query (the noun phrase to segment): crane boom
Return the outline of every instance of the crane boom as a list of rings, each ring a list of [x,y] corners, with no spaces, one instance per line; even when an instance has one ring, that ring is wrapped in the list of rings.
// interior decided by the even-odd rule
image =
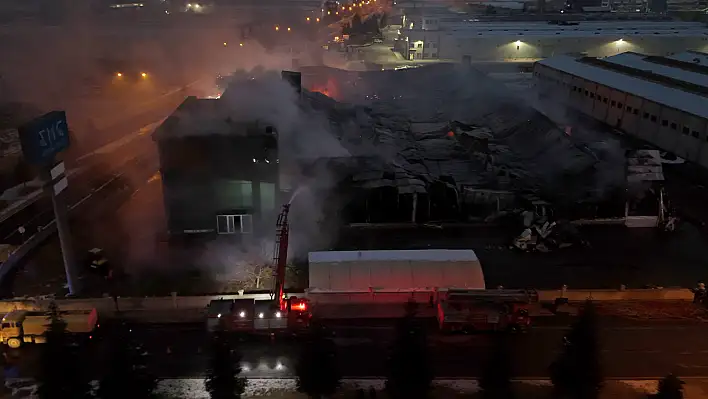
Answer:
[[[273,291],[271,293],[271,299],[275,300],[277,298],[277,305],[282,310],[286,310],[287,305],[284,299],[284,292],[285,276],[287,260],[289,232],[288,217],[290,204],[284,204],[280,213],[278,216],[276,226],[276,240],[274,248],[274,253],[273,262],[275,269],[275,278]]]

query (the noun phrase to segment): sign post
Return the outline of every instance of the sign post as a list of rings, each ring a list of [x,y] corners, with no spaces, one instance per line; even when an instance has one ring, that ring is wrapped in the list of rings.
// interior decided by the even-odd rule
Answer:
[[[65,111],[52,111],[25,124],[18,129],[24,157],[26,161],[39,167],[41,176],[45,184],[45,190],[52,200],[53,207],[66,275],[70,295],[74,295],[79,292],[78,279],[75,268],[76,265],[68,222],[67,208],[64,199],[65,190],[68,186],[68,182],[65,172],[65,166],[63,162],[57,164],[54,157],[69,146],[69,133]]]

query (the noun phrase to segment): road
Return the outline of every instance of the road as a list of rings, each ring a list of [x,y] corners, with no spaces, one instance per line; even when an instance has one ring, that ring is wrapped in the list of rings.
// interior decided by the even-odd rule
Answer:
[[[604,370],[607,376],[613,378],[637,378],[646,379],[662,376],[672,371],[682,376],[705,376],[708,371],[708,343],[705,339],[706,324],[694,322],[669,323],[661,321],[646,321],[632,322],[608,319],[603,322],[601,341]],[[133,326],[133,332],[140,341],[144,342],[150,356],[149,365],[152,372],[162,378],[195,377],[203,375],[207,358],[207,337],[202,324],[166,325],[143,325]],[[355,326],[329,326],[335,333],[341,372],[348,377],[375,377],[385,375],[387,356],[393,333],[393,326],[374,323]],[[531,333],[511,337],[510,343],[515,364],[515,374],[522,378],[546,378],[548,365],[560,354],[562,338],[568,328],[567,320],[550,319],[538,321]],[[435,375],[440,378],[463,378],[478,377],[493,336],[488,335],[442,336],[430,333],[429,344]],[[299,350],[296,342],[278,341],[270,342],[265,339],[244,341],[237,345],[243,356],[244,376],[266,378],[291,377]],[[29,346],[9,353],[23,375],[29,376],[38,348]],[[84,354],[92,369],[100,370],[102,363],[101,355],[103,342],[98,338]]]

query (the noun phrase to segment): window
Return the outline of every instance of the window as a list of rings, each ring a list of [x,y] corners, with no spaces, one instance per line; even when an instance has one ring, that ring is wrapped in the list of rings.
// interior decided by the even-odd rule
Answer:
[[[417,46],[417,48],[422,48],[423,46],[423,44],[422,43],[418,43]]]
[[[630,106],[628,106],[627,105],[626,110],[631,113],[633,110],[634,109]]]
[[[253,229],[252,222],[252,215],[217,215],[217,234],[231,234],[244,233],[242,234],[252,233]]]
[[[650,117],[652,122],[657,122],[657,116],[655,115],[651,115],[651,117]]]
[[[638,115],[639,114],[639,110],[635,108],[633,111],[634,116],[635,115]]]
[[[433,42],[432,44],[431,42],[431,48],[435,48],[437,47],[437,43]]]
[[[677,130],[677,124],[674,122],[673,121],[670,125],[671,129],[673,130]]]
[[[617,108],[621,109],[623,108],[623,104],[620,102],[617,103]]]
[[[431,57],[433,58],[437,58],[437,53],[431,53]]]
[[[649,117],[649,113],[648,112],[644,112],[643,114],[643,118],[646,119],[650,118]]]
[[[611,105],[612,107],[616,106],[616,101],[614,100],[611,101]]]
[[[608,102],[608,98],[606,97],[605,98],[604,96],[603,101],[606,105]]]
[[[585,95],[588,96],[589,95],[589,91],[588,90],[584,90]]]
[[[590,98],[594,99],[595,98],[595,94],[594,93],[590,93]]]
[[[415,48],[415,43],[410,43],[410,48]]]
[[[689,130],[691,129],[687,128],[689,127],[683,126],[682,131],[682,133],[687,135],[689,134]]]
[[[668,120],[664,119],[663,119],[661,123],[664,127],[668,126]]]
[[[699,138],[699,132],[694,130],[693,132],[692,130],[692,136],[695,138]]]

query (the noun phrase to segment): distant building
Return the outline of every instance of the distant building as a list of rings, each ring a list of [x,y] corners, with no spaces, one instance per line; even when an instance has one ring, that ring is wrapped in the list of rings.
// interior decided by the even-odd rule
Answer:
[[[578,20],[586,15],[576,15],[576,20],[550,21],[512,21],[483,16],[473,19],[466,15],[434,8],[405,10],[404,21],[395,49],[410,60],[435,60],[459,62],[523,60],[532,60],[570,53],[581,53],[596,57],[605,57],[628,51],[660,56],[687,50],[708,51],[708,28],[704,23],[660,20]],[[577,7],[583,8],[597,3],[602,8],[609,8],[608,3],[582,0],[573,1]],[[630,7],[644,7],[640,1]]]
[[[231,120],[224,111],[222,100],[189,97],[163,123],[153,135],[159,150],[160,168],[163,184],[164,205],[170,235],[193,234],[229,234],[237,236],[257,232],[267,223],[272,231],[270,220],[276,205],[279,189],[277,132],[265,122]]]

